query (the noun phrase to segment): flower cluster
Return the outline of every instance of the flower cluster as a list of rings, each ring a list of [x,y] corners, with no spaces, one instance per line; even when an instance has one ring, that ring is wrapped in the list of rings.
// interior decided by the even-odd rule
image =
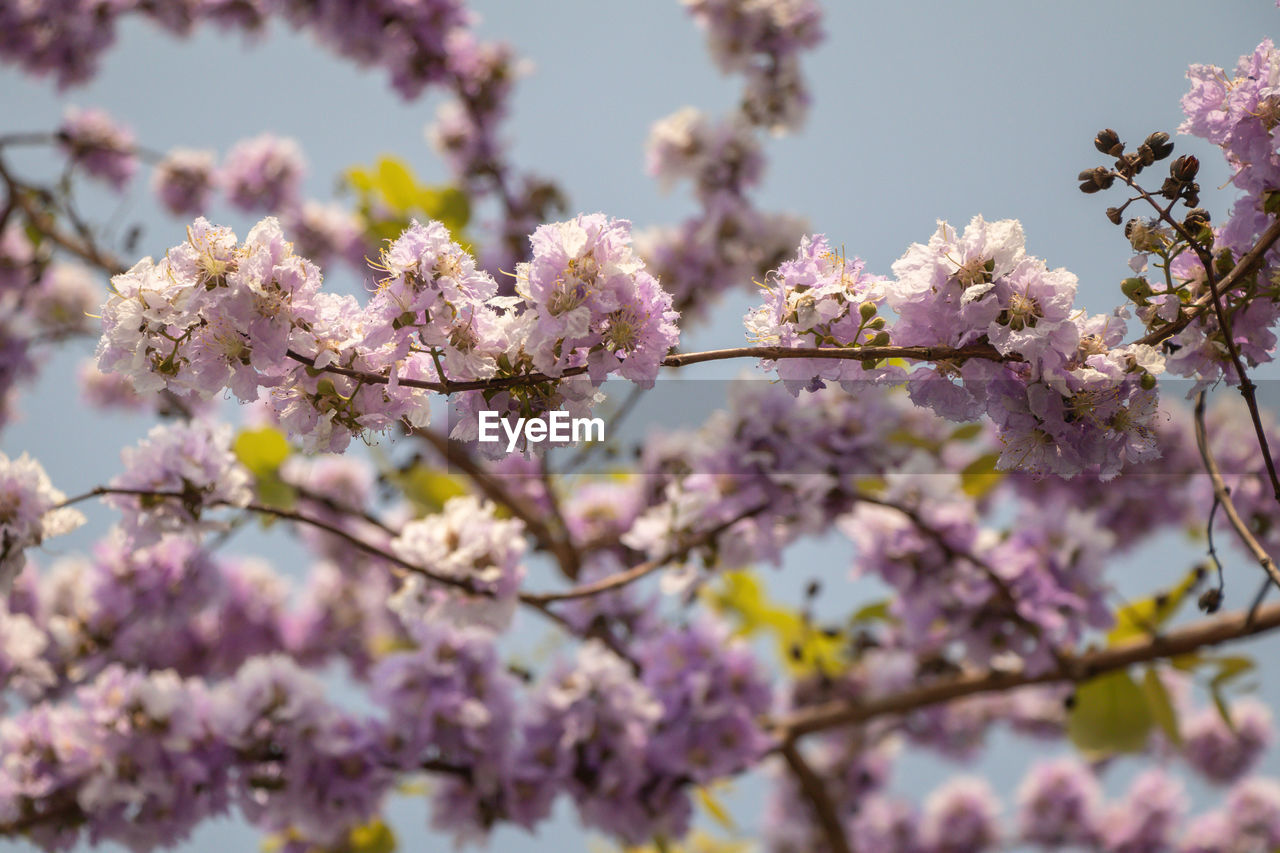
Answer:
[[[497,519],[495,504],[470,496],[450,498],[441,512],[407,523],[390,545],[397,556],[437,577],[456,581],[458,587],[447,587],[420,574],[409,574],[389,604],[413,634],[431,625],[447,622],[463,625],[482,625],[499,631],[510,625],[524,569],[521,559],[524,551],[523,522]]]
[[[175,215],[194,215],[205,208],[215,184],[215,155],[209,151],[177,148],[168,152],[153,172],[152,185],[154,191],[166,209]]]
[[[266,134],[240,142],[228,152],[219,177],[232,203],[243,210],[277,210],[295,201],[306,166],[300,149],[293,140]]]
[[[138,168],[133,133],[114,122],[104,111],[96,109],[84,110],[72,107],[67,110],[58,136],[71,161],[83,169],[88,174],[109,184],[118,190],[128,182]]]
[[[746,91],[738,109],[725,119],[714,120],[694,108],[683,109],[653,125],[648,144],[648,170],[666,186],[680,180],[692,181],[701,209],[677,227],[654,227],[637,237],[642,253],[673,295],[676,307],[687,317],[703,313],[717,294],[764,276],[783,260],[807,227],[800,216],[757,210],[746,193],[762,181],[764,162],[757,133],[766,128],[778,133],[799,127],[808,104],[808,92],[799,70],[799,52],[816,46],[823,36],[819,6],[809,0],[762,0],[745,3],[719,0],[685,0],[686,8],[707,34],[713,57],[722,70],[746,75]]]
[[[39,545],[44,539],[69,532],[85,521],[79,510],[59,506],[65,498],[65,494],[54,488],[40,464],[25,454],[14,460],[0,452],[0,592],[6,595],[25,563],[24,549]]]
[[[137,447],[124,449],[121,456],[126,471],[111,481],[110,488],[118,491],[107,499],[123,512],[122,527],[135,547],[157,542],[165,532],[182,532],[201,528],[204,509],[222,506],[235,507],[247,505],[251,499],[251,476],[231,451],[231,428],[225,424],[214,426],[203,420],[156,425]]]
[[[995,423],[1004,446],[1000,466],[1068,477],[1089,470],[1109,479],[1125,465],[1156,457],[1152,428],[1156,410],[1155,376],[1164,370],[1164,360],[1155,348],[1139,344],[1119,346],[1125,328],[1121,316],[1089,317],[1073,308],[1076,278],[1064,270],[1049,270],[1041,260],[1026,255],[1021,227],[1013,220],[989,223],[976,216],[962,234],[942,223],[928,245],[915,244],[893,265],[894,281],[882,281],[862,276],[861,265],[833,257],[822,238],[802,241],[797,259],[783,266],[764,306],[748,316],[747,329],[758,339],[774,345],[847,347],[873,345],[974,350],[974,357],[961,355],[912,370],[906,380],[913,400],[952,420],[972,420],[985,412]],[[848,380],[861,374],[851,363],[803,359],[798,367],[779,363],[779,372],[792,388],[815,387],[825,378]],[[891,324],[877,314],[881,301],[897,315]],[[879,381],[899,375],[882,370],[860,376]]]
[[[792,130],[800,125],[807,109],[809,96],[799,70],[799,55],[803,50],[815,47],[823,37],[820,6],[811,0],[754,0],[745,3],[734,0],[683,0],[691,15],[706,32],[711,54],[722,71],[744,73],[748,85],[743,100],[743,111],[754,123],[779,130]]]
[[[118,20],[127,15],[140,15],[176,35],[187,35],[196,24],[207,22],[251,34],[260,31],[271,17],[282,17],[299,30],[310,32],[335,52],[362,65],[383,67],[390,73],[393,86],[406,98],[416,97],[424,87],[444,81],[451,37],[470,23],[470,17],[458,0],[436,0],[407,4],[384,0],[368,3],[350,0],[318,6],[294,3],[227,3],[222,0],[194,0],[175,8],[128,0],[105,6],[92,0],[72,0],[61,5],[57,15],[48,15],[48,10],[25,6],[9,6],[0,12],[0,58],[18,64],[31,74],[51,74],[62,87],[87,82],[96,73],[100,56],[114,43]]]
[[[797,256],[779,267],[772,284],[765,284],[766,302],[748,314],[744,322],[749,337],[763,346],[818,347],[874,346],[887,344],[886,319],[877,315],[885,296],[886,280],[865,274],[861,259],[847,259],[833,253],[824,237],[802,239]],[[828,381],[855,383],[900,375],[901,371],[868,370],[862,362],[815,359],[788,359],[776,362],[776,370],[788,388],[814,390]]]
[[[630,251],[628,224],[595,215],[541,228],[534,236],[534,261],[518,269],[521,297],[498,297],[496,283],[452,240],[441,224],[413,225],[384,254],[385,275],[369,304],[321,291],[318,268],[292,251],[275,219],[262,220],[240,246],[233,232],[199,219],[190,227],[188,239],[158,263],[147,259],[113,281],[114,292],[103,310],[104,332],[98,351],[100,367],[129,375],[140,393],[161,388],[208,397],[228,388],[243,401],[254,401],[263,387],[282,426],[310,447],[339,450],[363,430],[384,430],[400,420],[423,426],[429,419],[429,394],[404,380],[440,384],[540,373],[555,378],[572,369],[589,369],[594,385],[613,372],[644,386],[651,385],[664,355],[677,341],[669,297]],[[492,409],[492,399],[474,391],[461,405]],[[515,412],[536,398],[526,391],[509,395]],[[464,419],[458,427],[474,431],[476,423]]]

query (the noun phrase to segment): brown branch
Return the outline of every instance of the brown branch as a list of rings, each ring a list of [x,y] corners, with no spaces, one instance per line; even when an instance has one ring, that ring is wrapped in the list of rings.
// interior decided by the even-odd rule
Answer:
[[[637,581],[672,562],[682,559],[697,548],[708,544],[733,525],[766,509],[768,505],[760,505],[739,513],[730,519],[698,534],[686,543],[662,556],[641,563],[628,569],[590,583],[584,584],[565,591],[539,594],[527,594],[522,596],[522,600],[540,604],[591,597],[626,586]]]
[[[1206,392],[1202,391],[1198,394],[1195,409],[1195,433],[1197,445],[1206,470],[1211,480],[1217,505],[1221,506],[1236,534],[1255,559],[1275,584],[1280,588],[1280,573],[1275,562],[1258,541],[1239,514],[1209,447],[1205,422]],[[1218,558],[1214,552],[1215,563]]]
[[[1138,664],[1183,655],[1205,647],[1238,640],[1280,628],[1280,602],[1258,608],[1253,620],[1244,610],[1197,621],[1164,634],[1068,657],[1065,666],[1034,674],[1019,670],[996,670],[973,672],[889,695],[851,701],[835,701],[798,710],[773,720],[770,726],[783,742],[828,729],[863,723],[882,716],[902,714],[974,695],[1004,691],[1037,684],[1081,682],[1101,674]]]
[[[802,791],[812,808],[817,822],[827,842],[826,847],[828,853],[853,853],[846,833],[822,779],[807,763],[794,742],[789,741],[782,744],[780,751],[799,784]]]
[[[339,538],[355,547],[395,565],[407,571],[424,576],[433,581],[476,596],[493,596],[489,591],[477,587],[468,580],[441,575],[409,562],[338,527],[322,520],[290,510],[257,503],[242,505],[223,500],[215,500],[203,505],[210,507],[227,507],[246,510],[314,527]],[[191,493],[176,491],[137,489],[100,486],[62,501],[56,508],[66,507],[93,498],[114,495],[157,498],[168,498],[185,501],[192,497]]]
[[[958,361],[975,358],[1007,362],[1020,361],[1015,357],[1002,355],[987,343],[963,347],[889,346],[809,347],[752,346],[668,355],[660,364],[665,367],[677,367],[706,362],[750,358],[765,360],[806,359],[855,360],[900,358],[910,360],[935,362]],[[499,390],[512,387],[558,381],[588,373],[587,366],[568,367],[559,377],[540,373],[532,373],[475,380],[442,382],[408,378],[398,378],[399,385],[447,394],[475,390]],[[373,384],[389,384],[386,376],[334,365],[315,368],[315,358],[290,350],[286,353],[289,358],[313,368]]]

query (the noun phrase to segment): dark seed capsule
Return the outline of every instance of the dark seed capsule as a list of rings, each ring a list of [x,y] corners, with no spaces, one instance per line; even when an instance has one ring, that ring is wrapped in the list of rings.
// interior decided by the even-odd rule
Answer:
[[[1215,613],[1220,609],[1223,597],[1221,592],[1217,587],[1212,587],[1200,595],[1199,602],[1199,606],[1202,611],[1210,614]]]
[[[1122,213],[1120,209],[1115,207],[1109,207],[1106,211],[1107,218],[1115,225],[1120,225],[1122,221]]]
[[[1102,153],[1111,156],[1119,156],[1123,151],[1123,144],[1120,140],[1116,131],[1108,128],[1101,131],[1096,135],[1094,142],[1096,149]]]
[[[1193,181],[1198,173],[1199,165],[1198,159],[1192,155],[1183,155],[1174,160],[1170,167],[1170,176],[1176,180],[1182,183]]]
[[[1148,136],[1144,143],[1152,152],[1156,160],[1161,160],[1168,156],[1172,153],[1174,146],[1168,134],[1163,132],[1155,132]]]

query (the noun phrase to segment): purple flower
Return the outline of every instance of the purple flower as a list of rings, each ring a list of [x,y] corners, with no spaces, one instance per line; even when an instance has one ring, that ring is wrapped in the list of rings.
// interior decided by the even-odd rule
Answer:
[[[1180,782],[1159,768],[1152,768],[1139,776],[1132,784],[1124,799],[1110,808],[1102,825],[1102,849],[1108,853],[1159,853],[1170,848],[1176,828],[1175,823],[1187,808],[1188,800]]]
[[[976,853],[996,847],[1001,842],[997,819],[999,803],[986,781],[975,777],[962,777],[949,782],[929,795],[924,807],[921,837],[925,847],[931,853]]]
[[[229,425],[214,426],[202,421],[156,425],[136,448],[126,448],[122,453],[125,472],[111,481],[110,486],[115,489],[171,494],[165,495],[111,495],[107,501],[122,511],[124,531],[136,547],[157,541],[164,532],[182,532],[201,527],[203,510],[221,506],[246,506],[252,498],[251,476],[230,450],[231,432]]]
[[[1229,726],[1216,707],[1205,708],[1185,723],[1183,734],[1183,750],[1188,763],[1196,770],[1211,781],[1221,784],[1236,781],[1252,769],[1270,744],[1273,736],[1271,714],[1267,707],[1255,699],[1245,698],[1233,703],[1230,710],[1233,727]]]
[[[1027,774],[1018,790],[1019,812],[1018,823],[1020,836],[1024,840],[1050,848],[1074,845],[1092,846],[1098,841],[1102,802],[1101,787],[1091,770],[1075,759],[1066,758],[1037,765]]]
[[[137,169],[137,161],[133,134],[127,129],[117,124],[104,111],[96,109],[84,110],[71,106],[66,112],[59,133],[60,143],[72,161],[83,168],[88,174],[109,184],[116,190],[121,190]]]
[[[280,211],[296,200],[306,167],[301,149],[294,140],[266,134],[239,142],[227,153],[217,179],[235,206],[244,210]]]
[[[84,523],[84,517],[77,509],[56,507],[65,499],[65,493],[53,488],[42,466],[25,453],[13,460],[0,452],[0,594],[7,596],[15,579],[25,564],[24,549],[39,545],[46,538],[67,533]]]
[[[214,152],[181,148],[170,150],[155,168],[152,178],[152,188],[165,208],[171,213],[177,215],[197,214],[205,209],[214,186],[215,158]]]

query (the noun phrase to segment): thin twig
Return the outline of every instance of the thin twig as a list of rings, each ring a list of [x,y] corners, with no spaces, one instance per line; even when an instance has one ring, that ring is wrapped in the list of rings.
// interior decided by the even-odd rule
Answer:
[[[1208,553],[1215,565],[1218,578],[1218,591],[1221,595],[1225,590],[1225,578],[1223,566],[1216,549],[1214,538],[1214,523],[1216,514],[1221,505],[1221,501],[1215,492],[1213,504],[1210,511],[1206,525],[1207,547]],[[1226,491],[1229,496],[1230,491],[1228,487]]]
[[[1255,622],[1259,610],[1272,584],[1271,579],[1268,577],[1263,579],[1256,594],[1249,610],[1246,622],[1251,625]]]
[[[316,518],[294,511],[258,503],[243,505],[219,499],[203,504],[211,508],[224,507],[242,509],[314,527],[337,537],[362,550],[410,572],[422,575],[433,581],[465,592],[470,595],[491,597],[493,593],[477,587],[468,580],[438,574],[430,570],[404,560],[393,553],[363,540],[337,526]],[[62,501],[56,508],[66,507],[89,499],[113,495],[155,498],[168,498],[185,501],[191,498],[190,492],[140,489],[100,486]]]
[[[1126,184],[1138,192],[1158,213],[1161,220],[1170,225],[1195,253],[1205,271],[1210,300],[1227,350],[1238,379],[1238,390],[1246,402],[1263,457],[1275,500],[1280,503],[1280,479],[1272,456],[1256,398],[1256,386],[1248,375],[1238,347],[1234,339],[1229,317],[1222,302],[1226,289],[1218,285],[1212,256],[1209,251],[1163,208],[1131,177],[1115,172]]]
[[[525,595],[524,599],[540,603],[547,603],[585,598],[597,595],[629,585],[673,562],[682,559],[695,549],[708,544],[733,525],[766,509],[768,505],[759,505],[739,513],[733,517],[697,535],[680,546],[658,558],[648,560],[621,572],[560,592]]]
[[[1271,557],[1258,541],[1239,514],[1233,502],[1227,487],[1209,447],[1205,423],[1206,392],[1202,391],[1198,394],[1195,409],[1195,436],[1200,455],[1211,481],[1214,493],[1235,532],[1241,541],[1276,585],[1280,587],[1280,571]]]

